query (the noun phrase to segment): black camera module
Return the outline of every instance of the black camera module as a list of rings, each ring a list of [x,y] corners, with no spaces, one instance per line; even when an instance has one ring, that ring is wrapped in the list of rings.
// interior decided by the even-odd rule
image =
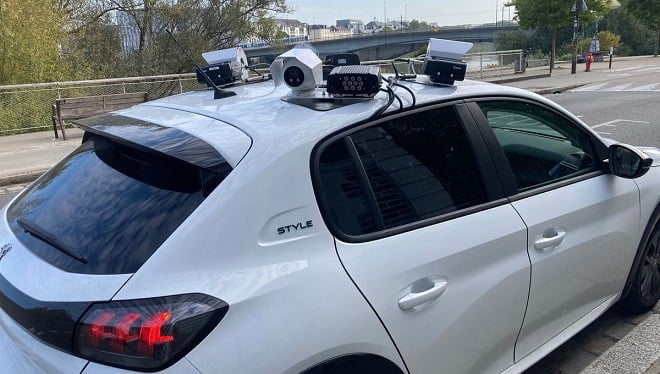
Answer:
[[[305,78],[304,73],[299,67],[295,66],[291,66],[284,71],[283,76],[286,83],[291,87],[297,87],[303,84]]]

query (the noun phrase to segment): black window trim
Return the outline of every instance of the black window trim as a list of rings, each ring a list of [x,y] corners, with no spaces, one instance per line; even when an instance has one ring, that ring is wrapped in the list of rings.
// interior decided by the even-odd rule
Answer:
[[[544,103],[524,98],[505,96],[492,96],[465,100],[466,104],[473,118],[474,122],[487,146],[505,192],[511,202],[519,200],[556,189],[602,175],[607,173],[603,160],[607,158],[607,147],[589,131],[584,131],[583,127],[562,112]],[[590,139],[596,154],[595,161],[600,166],[596,170],[575,176],[548,182],[548,183],[522,190],[518,188],[512,171],[495,135],[478,103],[487,101],[503,101],[525,103],[547,110],[577,127]]]
[[[510,203],[506,196],[498,178],[493,179],[494,183],[488,183],[485,177],[494,178],[495,167],[483,138],[476,126],[472,116],[465,106],[465,100],[455,100],[450,102],[435,103],[418,107],[391,115],[380,117],[375,120],[368,120],[362,121],[327,136],[317,143],[311,153],[310,163],[312,183],[319,208],[324,222],[334,237],[343,242],[352,243],[359,243],[372,241],[389,237],[487,210]],[[363,129],[405,116],[429,111],[453,106],[459,122],[465,132],[469,145],[473,152],[478,169],[478,174],[484,183],[487,202],[452,212],[390,228],[361,235],[350,235],[343,233],[330,214],[330,209],[320,186],[322,184],[319,170],[320,156],[327,147],[337,141],[348,138],[354,133]],[[365,193],[373,195],[368,197],[369,200],[375,200],[371,188],[365,189]],[[355,159],[356,155],[348,149],[355,162],[362,163],[359,159]],[[360,166],[358,170],[364,170],[364,166]],[[361,183],[365,183],[361,176]],[[352,143],[349,138],[348,142]]]

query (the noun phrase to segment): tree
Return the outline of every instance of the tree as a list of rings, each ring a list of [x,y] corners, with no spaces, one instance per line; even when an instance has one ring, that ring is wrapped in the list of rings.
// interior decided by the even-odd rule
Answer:
[[[107,78],[120,75],[128,69],[124,64],[121,35],[119,26],[113,23],[110,16],[107,14],[99,18],[88,22],[67,36],[62,43],[62,53],[66,58],[68,73],[68,79],[94,79]]]
[[[575,0],[555,0],[551,1],[543,0],[511,0],[506,6],[516,6],[516,14],[515,18],[522,29],[535,29],[544,26],[551,30],[552,35],[551,42],[550,65],[550,72],[554,68],[554,64],[556,53],[557,31],[561,27],[573,24],[573,15],[571,11],[571,6],[575,4]],[[581,22],[587,22],[592,20],[601,18],[609,9],[610,0],[586,0],[588,10],[580,12],[580,18]]]
[[[624,7],[628,12],[655,31],[654,56],[657,58],[660,41],[660,1],[656,0],[628,0],[623,3]]]
[[[185,56],[177,52],[177,47],[164,31],[167,27],[176,34],[177,39],[188,48],[191,56],[200,56],[202,52],[210,50],[228,48],[250,38],[261,39],[274,39],[277,29],[272,19],[275,14],[289,12],[285,0],[179,0],[175,2],[168,0],[107,0],[125,15],[138,32],[136,49],[131,57],[134,59],[135,73],[144,74],[190,71],[190,63]]]
[[[414,19],[411,21],[410,22],[410,29],[414,31],[416,31],[420,29],[420,22],[418,20]]]
[[[0,5],[0,84],[13,84],[35,82],[55,81],[61,78],[63,70],[59,62],[58,41],[64,33],[64,25],[62,15],[54,6],[52,1],[36,0],[1,0]]]
[[[599,24],[601,30],[607,30],[615,33],[621,36],[622,45],[618,48],[617,55],[648,54],[653,53],[653,47],[655,39],[655,33],[647,26],[634,17],[622,7],[608,13]]]
[[[511,31],[499,32],[496,37],[494,43],[497,50],[507,50],[522,49],[526,50],[530,49],[530,38],[521,30]]]

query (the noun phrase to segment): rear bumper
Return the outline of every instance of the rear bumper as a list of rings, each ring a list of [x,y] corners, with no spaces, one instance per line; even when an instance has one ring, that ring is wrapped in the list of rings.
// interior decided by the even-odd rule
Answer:
[[[35,338],[27,331],[10,318],[4,311],[0,309],[0,366],[3,372],[12,373],[80,373],[88,362],[87,360],[76,357],[72,355],[51,347]]]

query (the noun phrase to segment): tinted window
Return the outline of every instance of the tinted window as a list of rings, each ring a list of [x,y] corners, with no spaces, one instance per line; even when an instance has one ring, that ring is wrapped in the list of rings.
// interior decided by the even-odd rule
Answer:
[[[345,234],[358,235],[399,226],[434,217],[486,202],[486,195],[471,147],[453,108],[443,108],[398,118],[354,132],[325,148],[321,156],[319,168],[322,192],[329,209],[329,215],[336,226]]]
[[[508,161],[519,189],[523,190],[590,172],[596,169],[595,154],[590,138],[573,123],[547,109],[526,103],[516,102],[495,101],[479,103]]]
[[[11,227],[19,239],[26,247],[45,260],[62,269],[71,272],[95,274],[133,273],[137,270],[203,200],[205,196],[224,175],[209,175],[203,169],[164,154],[135,148],[89,133],[80,147],[30,187],[8,210],[8,219]],[[38,238],[39,231],[54,239],[49,242]],[[85,260],[81,261],[65,253],[67,250]]]

